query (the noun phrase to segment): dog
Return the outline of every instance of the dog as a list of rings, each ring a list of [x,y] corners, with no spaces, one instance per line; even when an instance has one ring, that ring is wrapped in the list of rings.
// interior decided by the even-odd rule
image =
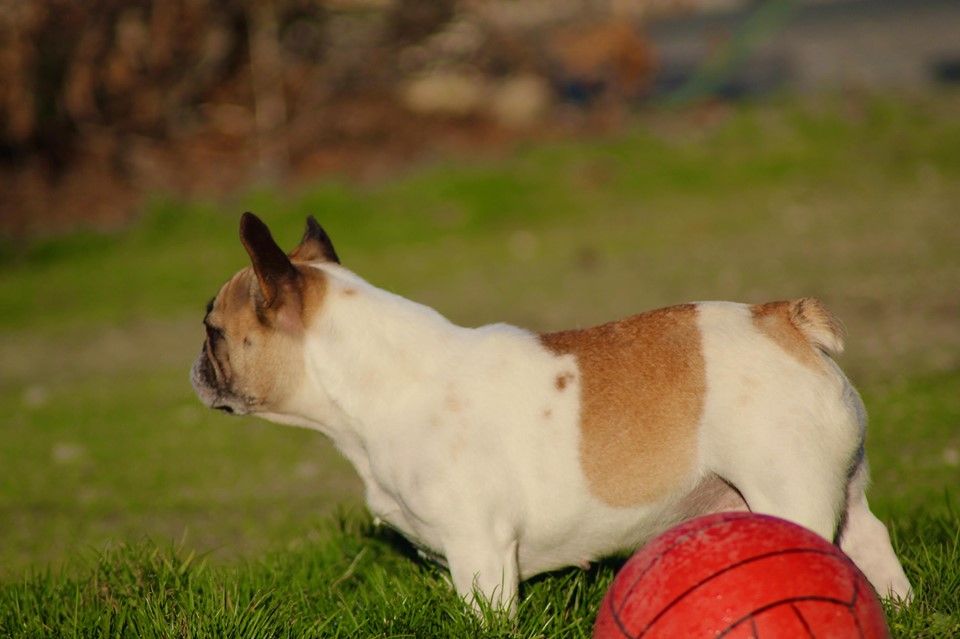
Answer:
[[[190,375],[201,402],[215,409],[313,429],[326,434],[360,474],[371,513],[448,566],[455,591],[476,608],[482,597],[497,610],[516,611],[518,582],[537,574],[632,550],[668,527],[695,516],[725,510],[749,510],[790,519],[841,545],[881,595],[908,601],[912,591],[883,524],[870,511],[864,494],[868,473],[864,449],[865,409],[857,392],[830,356],[843,350],[841,327],[820,302],[809,298],[756,305],[702,301],[655,310],[592,328],[541,334],[504,324],[467,328],[453,324],[435,310],[373,286],[341,265],[329,236],[311,215],[301,243],[287,255],[260,219],[246,212],[240,221],[240,238],[252,262],[223,285],[204,316],[206,339]]]

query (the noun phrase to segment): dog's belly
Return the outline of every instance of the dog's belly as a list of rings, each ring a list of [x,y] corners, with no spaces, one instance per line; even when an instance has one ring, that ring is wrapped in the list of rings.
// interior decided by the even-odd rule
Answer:
[[[593,561],[615,554],[634,550],[659,533],[680,522],[696,516],[722,511],[746,510],[747,506],[737,491],[715,475],[708,475],[689,490],[670,497],[658,503],[634,508],[612,508],[592,498],[575,504],[572,499],[567,501],[570,507],[546,517],[531,513],[531,519],[519,523],[523,531],[518,541],[518,564],[521,580],[544,572],[574,566],[584,567]],[[389,526],[402,534],[430,559],[445,565],[442,542],[444,527],[423,521],[387,494],[374,487],[367,495],[371,512]]]
[[[571,566],[585,566],[598,559],[638,546],[658,531],[659,514],[663,507],[653,506],[612,512],[609,508],[601,506],[596,512],[553,530],[534,530],[520,538],[518,549],[519,572],[523,580],[540,573]]]
[[[701,515],[722,511],[747,510],[747,505],[737,491],[718,477],[711,474],[697,483],[691,490],[649,506],[628,509],[608,507],[598,502],[592,504],[578,517],[562,522],[552,522],[552,526],[530,526],[530,534],[521,538],[518,551],[518,556],[521,578],[525,579],[543,572],[575,565],[583,567],[595,560],[622,552],[634,550],[659,533],[682,521]]]

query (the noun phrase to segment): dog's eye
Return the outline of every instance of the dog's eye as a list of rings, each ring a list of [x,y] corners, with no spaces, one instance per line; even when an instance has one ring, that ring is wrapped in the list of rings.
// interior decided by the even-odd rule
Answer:
[[[225,334],[222,328],[214,326],[206,321],[204,321],[204,325],[206,329],[208,339],[213,343],[221,339],[225,339]]]

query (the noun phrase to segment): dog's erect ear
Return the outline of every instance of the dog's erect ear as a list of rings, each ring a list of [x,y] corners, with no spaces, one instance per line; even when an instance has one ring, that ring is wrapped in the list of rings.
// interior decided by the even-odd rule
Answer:
[[[288,255],[292,260],[308,262],[321,261],[341,263],[329,237],[322,227],[311,214],[306,220],[306,229],[300,244]]]
[[[240,238],[250,257],[254,271],[258,279],[264,307],[271,308],[278,306],[284,292],[292,291],[296,287],[299,274],[288,257],[273,239],[267,226],[254,214],[247,212],[242,215],[240,222]]]

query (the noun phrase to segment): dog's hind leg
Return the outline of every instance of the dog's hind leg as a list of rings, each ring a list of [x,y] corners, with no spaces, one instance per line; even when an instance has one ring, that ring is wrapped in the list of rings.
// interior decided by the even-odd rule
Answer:
[[[868,479],[868,466],[865,458],[862,458],[854,469],[847,488],[847,505],[842,527],[838,534],[840,547],[855,563],[865,575],[880,595],[909,602],[912,597],[912,589],[901,565],[893,550],[886,526],[870,511],[865,495],[865,490]]]
[[[781,517],[806,527],[833,542],[845,504],[848,469],[858,446],[856,426],[850,423],[850,416],[843,416],[843,423],[829,425],[822,414],[813,416],[808,410],[778,414],[767,412],[781,423],[762,425],[755,423],[762,416],[743,415],[744,422],[735,429],[728,429],[725,441],[713,450],[708,467],[738,490],[751,511]],[[831,417],[837,418],[836,410]]]
[[[726,476],[740,493],[751,511],[783,518],[808,528],[828,540],[833,540],[839,522],[843,501],[844,487],[842,479],[825,469],[803,469],[785,467],[775,462],[768,461],[768,468],[756,469],[750,473],[727,472]]]

